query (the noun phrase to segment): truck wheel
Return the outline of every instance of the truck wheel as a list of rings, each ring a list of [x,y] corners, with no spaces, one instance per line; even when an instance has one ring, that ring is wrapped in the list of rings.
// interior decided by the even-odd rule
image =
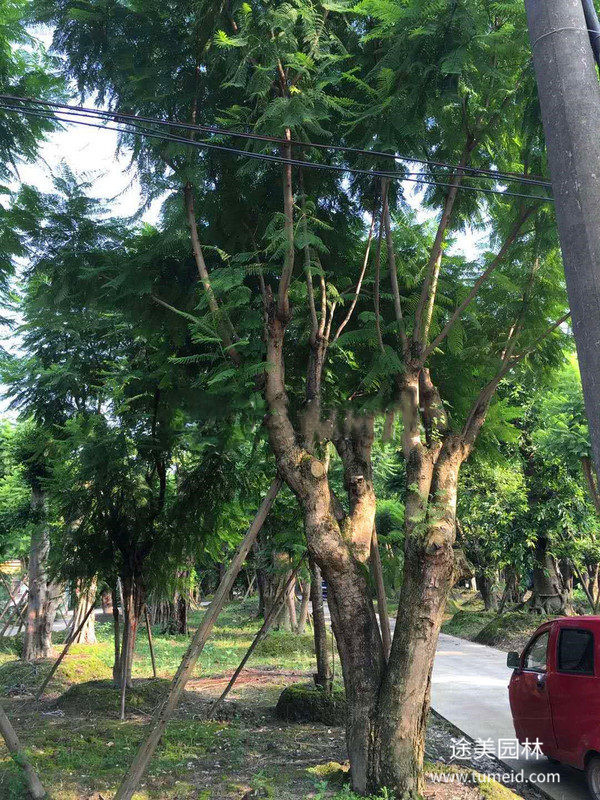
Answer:
[[[591,757],[586,766],[586,777],[589,790],[593,800],[600,800],[600,757],[598,756]]]

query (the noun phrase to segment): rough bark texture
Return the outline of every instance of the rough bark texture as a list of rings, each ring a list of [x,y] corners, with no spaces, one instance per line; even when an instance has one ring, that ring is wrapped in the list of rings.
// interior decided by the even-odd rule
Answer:
[[[122,577],[123,597],[123,629],[121,647],[119,657],[119,670],[113,669],[113,673],[119,686],[131,688],[132,684],[132,668],[133,656],[138,629],[144,605],[145,594],[141,582],[134,579],[130,576]]]
[[[29,662],[52,656],[52,633],[58,602],[60,598],[60,588],[49,583],[47,573],[50,542],[45,510],[45,499],[42,490],[34,486],[32,490],[31,504],[34,517],[37,521],[31,539],[29,566],[29,590],[23,654],[23,660]]]
[[[298,617],[298,621],[296,629],[296,633],[299,635],[303,634],[308,620],[309,605],[311,586],[310,579],[301,582],[301,592],[302,590],[300,609]]]
[[[317,672],[314,677],[316,685],[320,686],[329,691],[332,683],[332,673],[327,640],[327,632],[324,609],[322,586],[322,576],[319,567],[310,559],[311,580],[310,585],[310,596],[313,615],[313,627],[317,668]]]
[[[529,602],[532,609],[541,614],[567,614],[571,609],[568,587],[565,587],[555,559],[549,551],[549,542],[547,537],[544,533],[540,533],[536,541],[534,558],[533,577],[533,592]]]
[[[346,734],[353,787],[358,791],[364,791],[367,783],[367,764],[375,704],[384,662],[383,648],[367,581],[367,571],[375,512],[370,455],[373,438],[373,420],[348,418],[334,440],[344,466],[344,481],[350,508],[349,515],[342,514],[330,490],[325,463],[299,444],[287,413],[283,352],[285,321],[276,314],[273,303],[269,311],[269,331],[267,341],[267,360],[274,366],[266,374],[265,394],[269,411],[266,421],[270,440],[281,474],[297,497],[302,510],[309,554],[322,571],[328,586],[328,596],[332,625],[336,638],[348,701],[348,720]],[[312,441],[305,431],[304,442]]]
[[[396,629],[388,666],[380,692],[370,755],[368,788],[375,790],[382,786],[389,786],[401,797],[423,795],[422,773],[426,719],[429,709],[431,673],[437,640],[443,617],[446,597],[453,580],[456,497],[459,468],[463,458],[462,442],[456,437],[446,437],[436,459],[431,451],[419,454],[419,448],[413,449],[412,461],[407,465],[406,535],[404,577],[400,598]],[[423,508],[424,498],[429,498],[427,508]]]
[[[484,603],[485,611],[497,610],[500,600],[498,589],[499,588],[497,576],[491,577],[484,571],[476,571],[476,582]]]
[[[80,644],[96,644],[95,623],[95,615],[92,613],[87,616],[91,604],[95,603],[97,588],[97,582],[95,578],[91,582],[85,583],[79,581],[76,591],[78,601],[71,624],[71,631],[75,632],[79,629],[83,620],[87,617],[85,624],[81,629],[73,643]]]

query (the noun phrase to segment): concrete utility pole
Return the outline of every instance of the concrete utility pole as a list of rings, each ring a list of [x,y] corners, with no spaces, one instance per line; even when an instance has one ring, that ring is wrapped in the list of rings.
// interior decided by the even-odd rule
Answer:
[[[568,293],[596,471],[600,473],[600,134],[600,87],[581,0],[525,0],[543,121]]]

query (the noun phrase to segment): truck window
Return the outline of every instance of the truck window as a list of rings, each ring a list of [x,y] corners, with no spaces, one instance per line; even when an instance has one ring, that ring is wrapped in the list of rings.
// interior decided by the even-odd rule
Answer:
[[[593,635],[591,631],[579,629],[564,628],[560,630],[558,649],[558,671],[587,675],[594,675],[594,650]]]
[[[547,652],[549,637],[549,631],[545,631],[538,636],[528,647],[525,654],[522,668],[536,671],[545,672],[547,668]]]

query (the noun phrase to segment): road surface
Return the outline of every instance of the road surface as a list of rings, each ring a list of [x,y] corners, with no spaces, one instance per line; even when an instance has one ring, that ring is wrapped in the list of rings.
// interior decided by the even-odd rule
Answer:
[[[432,679],[432,708],[472,739],[485,741],[491,739],[497,756],[498,739],[515,740],[509,704],[507,687],[511,672],[506,666],[506,653],[493,648],[477,644],[452,636],[440,634]],[[525,776],[558,773],[561,781],[554,784],[537,780],[536,785],[555,800],[590,800],[583,773],[564,766],[552,764],[542,757],[526,760],[500,759],[511,772],[517,773],[523,768]]]

